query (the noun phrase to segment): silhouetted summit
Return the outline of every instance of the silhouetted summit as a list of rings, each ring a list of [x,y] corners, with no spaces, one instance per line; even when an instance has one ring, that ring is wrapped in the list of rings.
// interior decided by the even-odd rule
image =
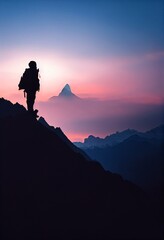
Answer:
[[[155,239],[158,235],[148,199],[144,193],[136,186],[129,182],[125,181],[118,175],[106,171],[96,162],[87,161],[81,153],[75,151],[53,131],[33,118],[26,111],[21,114],[10,115],[10,112],[0,118],[0,128],[1,180],[1,239],[58,239],[63,240],[68,239],[75,240],[138,239]]]
[[[21,105],[17,103],[13,104],[9,101],[4,99],[5,98],[0,98],[0,117],[11,116],[13,116],[25,113],[26,111],[25,107],[24,107]]]

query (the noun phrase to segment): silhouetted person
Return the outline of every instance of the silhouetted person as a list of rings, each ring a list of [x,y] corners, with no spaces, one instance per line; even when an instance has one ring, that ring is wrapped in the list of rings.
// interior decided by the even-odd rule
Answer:
[[[35,110],[33,109],[36,96],[36,91],[39,91],[40,89],[40,85],[38,76],[39,70],[38,68],[37,70],[37,65],[35,61],[30,61],[28,65],[29,65],[29,68],[25,69],[25,72],[24,72],[20,82],[18,86],[19,86],[19,90],[24,89],[24,91],[27,95],[27,108],[30,113],[34,114],[38,111],[37,110],[33,111]]]

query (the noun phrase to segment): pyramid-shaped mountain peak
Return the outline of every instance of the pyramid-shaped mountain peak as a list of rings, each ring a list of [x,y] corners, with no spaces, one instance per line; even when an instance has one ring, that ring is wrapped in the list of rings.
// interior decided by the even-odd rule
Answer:
[[[60,97],[62,95],[67,96],[72,94],[71,88],[69,84],[66,84],[62,90],[59,94]]]
[[[63,97],[77,97],[72,91],[70,85],[68,84],[67,83],[59,94],[58,96]]]
[[[71,90],[71,88],[69,84],[66,84],[63,89],[65,91],[73,92]]]
[[[77,99],[81,99],[73,93],[69,84],[66,84],[62,89],[58,96],[53,96],[50,98],[48,99],[51,101],[53,101],[59,99],[68,100],[68,99],[70,100],[75,99],[73,100]]]

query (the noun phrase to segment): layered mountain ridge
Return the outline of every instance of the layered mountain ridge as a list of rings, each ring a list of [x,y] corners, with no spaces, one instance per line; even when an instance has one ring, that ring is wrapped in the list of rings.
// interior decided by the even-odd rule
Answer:
[[[164,140],[164,124],[161,124],[161,125],[154,128],[148,131],[144,132],[140,132],[134,129],[127,129],[123,131],[114,133],[104,138],[96,137],[92,135],[88,136],[88,138],[85,138],[83,143],[81,142],[74,142],[74,143],[77,147],[84,148],[84,149],[87,148],[101,147],[114,146],[124,141],[133,136],[137,136],[146,140],[152,140],[150,139],[160,140]]]
[[[0,140],[1,184],[1,239],[62,239],[80,240],[135,239],[162,239],[159,225],[154,213],[154,209],[146,194],[137,186],[127,181],[123,180],[121,176],[112,173],[103,169],[100,164],[94,161],[88,161],[85,156],[71,148],[69,144],[64,140],[54,131],[32,117],[19,104],[15,105],[4,99],[0,99],[0,130],[1,136]]]
[[[148,131],[144,132],[140,132],[133,129],[128,129],[124,131],[113,134],[104,138],[102,138],[91,136],[85,139],[83,143],[78,142],[74,144],[83,150],[92,160],[97,161],[102,165],[105,170],[109,170],[115,173],[120,174],[123,178],[128,180],[136,184],[146,191],[153,199],[158,207],[159,216],[161,215],[161,211],[163,204],[163,189],[164,183],[163,179],[164,165],[164,124],[162,124]]]

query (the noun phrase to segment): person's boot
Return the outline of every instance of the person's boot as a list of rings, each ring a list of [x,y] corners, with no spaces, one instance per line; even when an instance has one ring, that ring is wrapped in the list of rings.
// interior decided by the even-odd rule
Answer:
[[[36,119],[37,118],[40,116],[37,115],[38,111],[36,108],[33,112]]]

